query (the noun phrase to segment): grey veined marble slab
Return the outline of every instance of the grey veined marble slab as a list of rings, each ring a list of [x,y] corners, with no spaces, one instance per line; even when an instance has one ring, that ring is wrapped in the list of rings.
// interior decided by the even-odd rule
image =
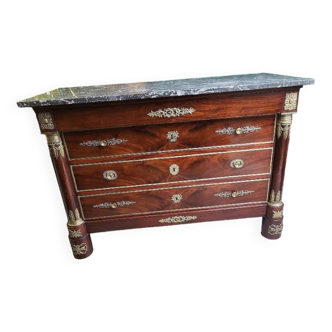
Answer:
[[[97,102],[132,100],[157,98],[164,97],[186,96],[208,94],[238,91],[246,91],[260,89],[289,87],[314,84],[314,79],[310,78],[304,78],[263,73],[258,74],[254,74],[214,77],[150,82],[123,84],[105,85],[65,88],[59,88],[37,96],[23,100],[17,103],[19,107],[28,107],[58,105],[73,104],[83,104]]]

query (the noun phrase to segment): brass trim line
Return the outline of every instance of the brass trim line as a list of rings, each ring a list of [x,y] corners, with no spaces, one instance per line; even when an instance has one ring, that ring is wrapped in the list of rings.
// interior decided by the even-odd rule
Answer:
[[[150,187],[162,185],[173,184],[181,183],[196,182],[200,182],[210,180],[220,180],[225,179],[240,178],[244,178],[252,176],[270,176],[271,174],[271,170],[270,173],[261,173],[251,174],[232,176],[221,177],[211,178],[206,178],[193,180],[175,181],[159,183],[146,184],[138,185],[122,186],[105,188],[97,189],[81,190],[77,190],[76,185],[75,188],[77,193],[87,192],[100,191],[111,190],[124,188],[143,187]],[[152,190],[154,189],[150,189],[148,190]]]
[[[249,207],[254,207],[261,206],[266,204],[266,202],[253,202],[249,203],[246,203],[232,204],[228,207],[229,206],[224,206],[222,207],[222,211],[227,210],[231,210],[235,208],[237,209],[241,209]],[[168,212],[179,211],[181,211],[181,213],[186,213],[185,209],[181,210],[168,210]],[[109,217],[96,218],[99,219],[107,219],[110,217],[108,216]],[[155,213],[158,214],[165,212],[163,211],[160,211]],[[123,216],[127,217],[124,215],[120,215],[122,216],[116,216],[121,218]],[[93,218],[91,218],[87,220],[96,220]],[[146,213],[142,213],[142,217],[144,217],[144,214]],[[209,208],[211,207],[208,207],[205,209]],[[90,221],[86,222],[89,223],[89,222]],[[262,217],[264,216],[263,214]],[[116,219],[118,219],[117,217]],[[240,205],[241,204],[243,205]]]
[[[210,180],[230,178],[245,177],[259,175],[270,175],[272,170],[272,166],[274,147],[269,147],[267,148],[253,149],[237,150],[217,152],[202,154],[197,154],[171,157],[155,158],[141,159],[125,161],[106,162],[100,163],[93,163],[78,165],[71,165],[70,168],[76,192],[85,192],[94,191],[107,190],[121,188],[139,187],[146,186],[153,186],[166,184],[170,184],[180,182],[186,183],[187,182],[197,182],[201,181]],[[73,169],[75,167],[79,167],[99,165],[119,163],[128,162],[136,162],[154,160],[169,159],[180,158],[184,158],[192,156],[200,156],[220,154],[231,153],[237,153],[253,151],[260,151],[263,150],[271,150],[270,162],[270,166],[269,173],[254,173],[243,175],[238,175],[222,177],[212,178],[206,178],[194,180],[176,181],[167,182],[161,183],[156,183],[136,185],[123,186],[102,188],[88,189],[79,190],[77,186],[76,180]]]
[[[115,158],[120,157],[127,156],[146,155],[162,153],[177,152],[189,151],[203,149],[209,149],[218,148],[242,146],[261,144],[267,144],[275,142],[275,129],[273,133],[272,141],[265,142],[249,143],[238,144],[230,145],[225,145],[205,147],[201,147],[186,149],[179,149],[163,151],[155,151],[139,153],[125,154],[115,155],[111,155],[96,157],[72,158],[70,156],[66,143],[65,134],[73,131],[62,131],[61,133],[63,141],[67,154],[69,161],[89,159]],[[274,113],[270,114],[265,114],[253,115],[249,116],[255,118],[264,117],[275,116],[275,122],[276,120],[277,114]],[[234,119],[239,119],[243,116],[238,116],[236,117],[230,117],[210,119],[205,121],[225,120]],[[110,130],[113,129],[126,128],[129,126],[120,126],[118,127],[110,127],[102,128],[103,130],[106,129]],[[76,130],[75,132],[81,132],[89,130],[87,129],[80,130]],[[285,114],[294,114],[297,112],[289,112]],[[152,125],[157,125],[155,124],[149,124]],[[276,127],[276,122],[274,128]]]
[[[274,124],[273,138],[273,142],[274,144],[276,140],[275,136],[276,136],[277,120],[278,115],[277,114],[275,115]],[[69,155],[67,151],[68,157]]]
[[[112,192],[108,193],[92,194],[78,196],[78,198],[88,197],[92,197],[110,195],[122,194],[131,193],[141,192],[154,191],[168,190],[185,188],[200,187],[204,186],[221,185],[227,184],[242,183],[256,182],[263,181],[270,181],[270,178],[262,178],[260,179],[256,179],[237,181],[222,182],[203,184],[191,185],[183,186],[179,186],[163,188],[158,188],[134,190],[124,191]],[[193,181],[188,181],[191,182]]]
[[[255,204],[266,204],[266,201],[258,201],[256,202],[239,203],[233,204],[229,204],[219,205],[209,206],[190,208],[184,209],[180,209],[164,210],[158,211],[144,212],[128,214],[122,214],[111,216],[106,216],[90,218],[83,218],[86,220],[109,219],[112,219],[116,217],[124,217],[141,215],[143,216],[152,214],[156,214],[172,212],[177,212],[192,211],[197,210],[215,208],[224,207],[235,206],[233,207],[241,206],[245,206]]]
[[[137,162],[153,160],[158,160],[171,159],[182,158],[198,156],[203,156],[220,154],[235,153],[247,152],[252,151],[271,150],[274,148],[272,147],[263,147],[265,148],[251,149],[236,150],[226,151],[222,151],[214,152],[199,154],[195,154],[176,156],[170,156],[158,158],[153,158],[137,159],[131,160],[111,161],[95,163],[90,163],[74,165],[71,165],[71,167],[81,167],[99,165],[109,164],[124,163]]]
[[[184,211],[194,209],[201,209],[209,208],[215,206],[201,207],[187,209],[169,210],[147,212],[143,212],[130,214],[123,214],[111,216],[106,216],[91,218],[86,218],[84,215],[83,206],[82,208],[81,198],[91,197],[122,194],[142,192],[153,191],[159,191],[166,190],[179,189],[197,187],[228,184],[239,183],[255,182],[264,181],[268,181],[267,189],[269,188],[270,182],[270,177],[265,179],[259,179],[249,180],[237,181],[218,183],[214,183],[204,184],[185,186],[181,186],[166,188],[158,188],[138,190],[110,193],[95,194],[89,195],[78,196],[79,207],[82,214],[84,220],[89,220],[109,218],[119,217],[123,216],[142,215],[149,214],[166,212],[173,211]],[[265,201],[245,203],[234,203],[229,205],[236,205],[256,203],[267,203],[266,199]],[[218,205],[214,207],[227,206],[227,205]]]
[[[138,156],[146,156],[156,154],[161,154],[177,152],[194,151],[203,150],[207,150],[225,148],[229,148],[243,146],[261,145],[266,144],[270,144],[274,143],[275,139],[274,134],[273,136],[273,140],[271,141],[252,143],[233,144],[229,145],[218,145],[214,146],[202,147],[183,149],[176,149],[161,151],[142,152],[138,153],[121,154],[113,155],[109,155],[94,157],[72,158],[70,157],[69,153],[64,136],[62,133],[63,142],[67,152],[68,158],[69,161],[84,160],[94,159],[113,158],[125,157]]]
[[[119,188],[141,187],[146,186],[156,186],[156,185],[173,183],[182,182],[201,181],[219,179],[239,177],[245,177],[253,175],[270,175],[272,168],[272,158],[274,149],[273,146],[267,148],[255,149],[237,150],[207,153],[203,154],[197,154],[189,155],[158,158],[138,159],[133,160],[113,161],[103,163],[99,163],[76,165],[70,165],[70,169],[76,191],[77,192],[88,191],[92,191],[107,190]],[[170,159],[191,157],[191,156],[195,157],[202,156],[228,153],[233,153],[255,151],[260,151],[263,150],[271,150],[271,154],[270,173],[260,173],[254,174],[256,173],[245,175],[240,175],[228,176],[213,178],[207,178],[195,180],[176,181],[172,182],[156,183],[144,184],[127,186],[113,187],[79,190],[77,186],[76,180],[73,168],[76,167],[92,166],[97,165],[103,165],[120,163],[129,162],[136,162],[152,160]]]

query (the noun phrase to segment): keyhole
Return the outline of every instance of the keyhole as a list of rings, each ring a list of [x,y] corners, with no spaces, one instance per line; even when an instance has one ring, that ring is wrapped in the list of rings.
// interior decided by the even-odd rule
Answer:
[[[175,175],[177,175],[179,172],[179,166],[175,164],[174,164],[170,166],[169,169],[170,174]]]

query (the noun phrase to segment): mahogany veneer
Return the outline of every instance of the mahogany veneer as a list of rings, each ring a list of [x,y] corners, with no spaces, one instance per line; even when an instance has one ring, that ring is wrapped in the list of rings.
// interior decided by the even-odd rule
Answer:
[[[242,118],[234,118],[221,120],[192,122],[181,123],[139,126],[124,128],[69,132],[64,132],[63,136],[63,140],[67,150],[69,160],[81,159],[80,163],[85,161],[83,159],[117,157],[122,157],[134,154],[140,155],[149,154],[157,154],[163,152],[173,152],[186,149],[195,149],[211,147],[219,147],[243,144],[248,143],[248,135],[225,135],[217,132],[224,128],[237,128],[247,126],[254,122],[261,130],[250,133],[250,143],[273,143],[274,137],[275,115],[270,116],[266,116]],[[109,140],[106,146],[95,145],[102,140]]]
[[[46,134],[48,143],[68,217],[69,238],[75,259],[89,257],[93,250],[90,233],[133,228],[172,225],[206,221],[253,217],[263,217],[262,236],[271,239],[280,238],[283,226],[283,211],[282,192],[292,116],[297,110],[299,89],[305,84],[312,84],[314,80],[267,74],[255,74],[227,77],[90,87],[60,89],[17,103],[21,107],[34,107],[42,134]]]

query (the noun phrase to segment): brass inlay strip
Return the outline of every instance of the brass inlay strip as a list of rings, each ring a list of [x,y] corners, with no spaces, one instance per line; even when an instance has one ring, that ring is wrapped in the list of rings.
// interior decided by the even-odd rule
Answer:
[[[273,151],[273,147],[269,147],[267,148],[253,149],[237,150],[200,154],[189,155],[158,158],[152,158],[135,160],[123,161],[110,162],[96,163],[85,164],[79,165],[71,165],[70,168],[75,188],[77,192],[107,190],[121,188],[137,187],[148,186],[152,186],[166,184],[170,184],[180,182],[186,183],[187,182],[194,182],[210,180],[239,177],[246,177],[256,175],[270,175],[272,169]],[[193,180],[175,181],[160,183],[155,183],[136,185],[123,186],[102,188],[91,189],[87,189],[79,190],[77,186],[76,180],[73,169],[75,167],[81,167],[88,166],[109,164],[129,162],[136,162],[153,160],[170,159],[180,158],[184,158],[192,156],[201,156],[221,154],[230,153],[237,153],[253,151],[260,151],[263,150],[271,150],[270,164],[270,168],[269,173],[254,173],[243,175],[238,175],[222,177],[210,178],[206,178]]]
[[[205,209],[213,208],[226,207],[235,206],[233,207],[255,204],[266,204],[266,201],[259,201],[255,202],[242,203],[232,204],[228,204],[220,205],[208,206],[191,208],[183,209],[178,209],[166,210],[158,211],[144,212],[128,214],[122,214],[110,216],[106,216],[90,218],[83,218],[86,220],[92,220],[103,219],[108,218],[123,217],[142,215],[157,214],[171,212],[178,212],[191,211]]]
[[[85,192],[101,191],[119,189],[142,187],[152,187],[162,185],[193,182],[198,183],[204,181],[219,180],[237,178],[246,178],[252,176],[268,176],[272,173],[262,173],[250,174],[235,176],[218,177],[214,178],[208,178],[192,180],[178,181],[165,182],[161,183],[146,184],[138,185],[122,186],[106,188],[97,189],[81,190],[76,190],[78,193]],[[153,188],[149,189],[147,190],[154,190]],[[102,195],[104,194],[99,194]]]
[[[223,210],[230,210],[236,208],[236,209],[240,209],[247,208],[248,205],[252,206],[250,207],[255,207],[263,205],[261,204],[266,204],[266,202],[250,202],[252,203],[235,204],[231,204],[228,206],[222,206],[223,208]],[[152,213],[160,214],[166,212],[178,212],[176,211],[186,212],[187,209],[181,209],[183,210],[177,209],[179,210],[174,210],[162,211],[150,213],[141,213],[142,217],[143,216],[146,214],[154,214]],[[86,220],[104,219],[109,218],[109,216],[106,217],[90,218]],[[127,217],[132,215],[119,215],[116,217],[123,217],[121,216]],[[205,208],[204,207],[199,209],[206,209],[210,208],[211,207],[207,207]]]
[[[106,193],[94,194],[78,196],[78,198],[88,197],[92,197],[110,195],[125,194],[129,193],[144,192],[167,190],[178,189],[185,188],[200,187],[204,186],[221,185],[229,184],[242,183],[256,182],[263,181],[268,181],[271,179],[269,178],[264,178],[260,179],[254,179],[250,180],[234,181],[217,183],[199,184],[195,185],[179,186],[164,188],[151,188],[147,189],[133,190],[116,192]]]
[[[81,167],[98,165],[111,164],[122,163],[139,162],[153,160],[175,159],[182,158],[200,156],[204,156],[221,154],[236,153],[255,151],[267,150],[271,150],[274,148],[270,147],[264,147],[266,148],[250,149],[236,150],[226,151],[222,151],[214,152],[199,154],[195,154],[176,156],[172,156],[157,158],[152,158],[138,159],[132,160],[112,161],[96,163],[90,163],[75,165],[71,165],[71,167]]]
[[[202,207],[182,209],[165,210],[159,211],[143,212],[128,214],[122,214],[110,216],[105,216],[90,218],[86,218],[84,215],[83,206],[82,208],[81,198],[88,197],[111,195],[123,194],[140,192],[153,191],[167,190],[187,188],[196,187],[208,186],[217,185],[221,185],[237,183],[255,182],[264,181],[268,181],[267,187],[269,187],[270,179],[258,179],[250,180],[238,181],[219,183],[205,184],[185,186],[165,188],[157,188],[141,190],[125,191],[126,192],[107,193],[90,195],[78,196],[78,200],[83,217],[84,220],[91,220],[109,218],[120,217],[125,216],[146,215],[156,213],[170,212],[175,211],[173,212],[182,211],[189,211],[199,209],[205,209],[217,207],[232,206],[240,206],[242,205],[266,203],[267,201],[252,202],[246,203],[238,203],[221,205]]]
[[[277,119],[278,115],[277,114],[275,115],[274,124],[273,139],[273,143],[275,142],[275,138],[276,134],[275,136],[277,124]]]
[[[274,143],[275,139],[275,128],[276,122],[275,122],[273,134],[273,141],[262,142],[252,143],[247,143],[228,145],[211,146],[207,147],[201,147],[185,149],[178,149],[163,151],[157,151],[145,152],[125,154],[113,155],[108,155],[104,156],[76,158],[71,158],[67,146],[65,136],[66,132],[62,132],[63,143],[67,152],[68,158],[70,161],[74,160],[95,159],[110,158],[114,158],[128,156],[144,155],[157,154],[188,151],[193,151],[203,149],[209,149],[229,147],[244,146],[250,145],[265,144]],[[262,114],[258,115],[253,115],[249,116],[255,118],[275,116],[275,120],[277,115],[273,114]],[[239,119],[243,117],[238,116],[236,117],[229,117],[220,119],[211,119],[206,121],[226,120],[233,119]],[[127,128],[127,126],[122,126],[118,127],[107,127],[102,129],[106,129],[110,130],[112,129]],[[81,130],[77,130],[76,132],[80,132],[87,131],[85,128]]]
[[[68,149],[63,134],[63,141],[70,161],[80,160],[93,159],[113,158],[124,157],[138,156],[143,155],[141,156],[156,154],[161,154],[177,152],[182,152],[202,150],[207,150],[224,148],[233,147],[245,146],[258,145],[269,144],[274,143],[274,136],[272,141],[263,142],[251,143],[234,144],[230,145],[222,145],[203,147],[192,148],[182,149],[176,149],[161,151],[140,152],[138,153],[121,154],[113,155],[99,156],[93,157],[71,158],[70,157]]]

